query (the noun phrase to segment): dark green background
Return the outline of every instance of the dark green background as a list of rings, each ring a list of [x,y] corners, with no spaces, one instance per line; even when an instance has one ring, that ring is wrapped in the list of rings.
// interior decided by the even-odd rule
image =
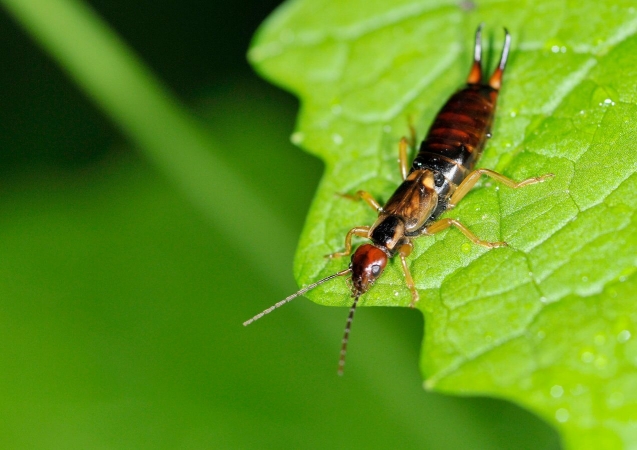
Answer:
[[[277,2],[141,1],[94,1],[90,3],[182,101],[191,107],[226,150],[220,157],[236,170],[236,185],[244,184],[288,227],[284,230],[263,228],[258,217],[235,226],[265,241],[282,233],[287,246],[263,261],[252,260],[190,204],[168,178],[150,164],[4,12],[0,11],[0,174],[0,444],[1,448],[74,449],[103,448],[310,448],[557,449],[556,434],[533,416],[509,404],[491,399],[454,398],[424,392],[417,362],[423,326],[419,312],[403,309],[360,308],[355,321],[345,377],[336,377],[338,350],[347,310],[319,307],[302,298],[250,327],[241,327],[243,321],[297,289],[292,274],[293,251],[323,166],[288,143],[298,105],[294,99],[257,78],[244,60],[250,37]],[[278,280],[264,279],[258,265],[279,267]],[[243,205],[228,204],[219,214],[231,214]],[[217,196],[227,196],[234,186],[219,186]]]

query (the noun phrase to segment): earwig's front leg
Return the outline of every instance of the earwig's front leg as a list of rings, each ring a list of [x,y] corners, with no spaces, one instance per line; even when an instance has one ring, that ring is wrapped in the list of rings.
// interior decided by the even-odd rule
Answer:
[[[370,227],[368,226],[364,226],[360,227],[355,227],[350,230],[347,234],[345,240],[345,250],[342,252],[336,252],[325,256],[329,258],[334,258],[351,255],[351,251],[352,243],[351,245],[352,236],[355,235],[360,237],[367,238],[369,233]]]
[[[341,197],[353,200],[363,199],[368,205],[374,209],[379,213],[383,211],[383,209],[379,202],[369,193],[363,190],[359,190],[354,194],[339,194]]]
[[[530,178],[519,182],[517,182],[497,172],[487,169],[482,168],[473,171],[460,183],[451,197],[449,203],[449,208],[453,208],[473,187],[482,175],[486,175],[503,184],[513,189],[515,189],[529,185],[539,183],[551,178],[555,175],[551,173],[542,176]]]
[[[424,229],[424,234],[432,235],[453,226],[463,233],[466,237],[476,244],[486,247],[492,248],[499,247],[503,247],[509,245],[505,242],[490,242],[479,239],[471,230],[455,219],[446,218],[444,219],[440,219]]]
[[[410,291],[412,296],[412,300],[410,306],[412,309],[419,300],[419,295],[415,287],[415,284],[412,277],[406,262],[406,258],[409,256],[413,249],[413,245],[411,242],[407,242],[399,247],[398,252],[400,259],[405,278],[405,282]]]

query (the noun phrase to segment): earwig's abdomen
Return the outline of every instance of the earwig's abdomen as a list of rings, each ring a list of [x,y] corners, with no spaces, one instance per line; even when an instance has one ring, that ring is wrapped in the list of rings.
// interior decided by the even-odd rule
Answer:
[[[412,171],[425,169],[429,169],[438,174],[436,182],[436,188],[441,208],[437,209],[436,217],[446,209],[446,202],[457,186],[473,168],[483,149],[489,135],[494,115],[498,91],[487,85],[471,84],[454,94],[438,113],[412,164]]]

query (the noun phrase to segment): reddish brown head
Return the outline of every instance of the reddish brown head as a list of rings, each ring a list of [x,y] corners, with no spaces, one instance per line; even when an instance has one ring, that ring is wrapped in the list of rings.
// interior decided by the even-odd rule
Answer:
[[[364,244],[359,247],[352,256],[351,262],[352,276],[352,291],[354,296],[360,295],[366,292],[382,273],[386,265],[388,258],[386,253],[379,248],[371,244]]]

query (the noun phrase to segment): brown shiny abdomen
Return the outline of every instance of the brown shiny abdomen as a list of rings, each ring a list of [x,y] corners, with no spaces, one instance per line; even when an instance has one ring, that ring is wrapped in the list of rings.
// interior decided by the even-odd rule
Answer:
[[[416,170],[429,169],[436,173],[436,189],[439,199],[439,206],[434,214],[433,220],[446,209],[447,201],[457,186],[473,168],[481,154],[488,138],[493,120],[498,92],[489,86],[471,84],[453,95],[438,113],[426,137],[421,144],[418,154],[412,164],[412,171]]]

